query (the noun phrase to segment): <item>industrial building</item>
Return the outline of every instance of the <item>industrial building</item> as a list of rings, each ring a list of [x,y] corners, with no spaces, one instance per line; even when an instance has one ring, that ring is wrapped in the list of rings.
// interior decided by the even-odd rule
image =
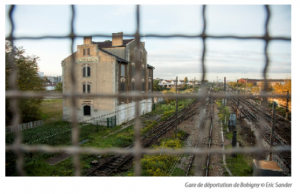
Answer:
[[[74,53],[77,83],[76,90],[80,93],[103,93],[124,94],[135,90],[135,84],[140,81],[141,87],[143,93],[152,93],[153,84],[153,75],[154,67],[147,63],[147,53],[144,42],[139,42],[140,46],[140,51],[136,52],[136,39],[123,39],[123,32],[118,33],[112,33],[112,41],[108,40],[101,42],[96,42],[92,41],[92,37],[83,37],[83,45],[77,45],[77,51]],[[104,122],[106,118],[116,118],[117,125],[135,118],[135,110],[134,106],[136,102],[130,98],[117,98],[81,97],[77,101],[77,120],[81,122],[87,121],[92,122],[102,119]],[[62,72],[63,92],[71,91],[72,84],[70,76],[71,62],[72,57],[71,55],[61,62],[62,68]],[[70,98],[63,98],[63,120],[70,120],[72,113],[72,106]],[[140,113],[144,114],[152,111],[153,98],[147,98],[138,102],[141,106]],[[141,80],[136,80],[135,71],[136,67],[134,53],[139,53],[141,62],[142,76]],[[97,118],[92,121],[91,118]]]

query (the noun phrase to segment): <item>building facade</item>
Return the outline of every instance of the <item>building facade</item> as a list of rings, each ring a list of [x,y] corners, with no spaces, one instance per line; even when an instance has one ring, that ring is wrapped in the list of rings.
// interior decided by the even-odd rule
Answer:
[[[77,82],[76,91],[80,93],[103,93],[124,94],[135,90],[135,86],[137,82],[141,82],[141,89],[143,93],[150,93],[153,89],[153,77],[154,67],[147,63],[147,52],[145,48],[145,43],[139,41],[140,47],[140,51],[136,52],[136,39],[123,39],[123,33],[112,33],[112,41],[97,42],[93,42],[91,37],[84,37],[83,45],[78,45],[77,50],[73,55],[75,59],[76,77]],[[140,113],[144,114],[152,111],[153,98],[147,98],[137,102],[130,98],[110,98],[88,97],[82,97],[77,99],[77,120],[81,122],[87,121],[91,122],[93,117],[95,121],[115,116],[117,125],[132,120],[135,116],[135,103],[141,103]],[[71,62],[72,56],[69,56],[61,62],[63,75],[62,77],[63,87],[63,92],[71,91],[72,84],[70,76]],[[63,104],[63,120],[70,120],[72,115],[71,110],[72,108],[71,99],[64,97]],[[137,67],[135,63],[134,53],[138,53],[141,61],[141,67]],[[136,80],[136,68],[142,69],[142,76],[141,80]]]

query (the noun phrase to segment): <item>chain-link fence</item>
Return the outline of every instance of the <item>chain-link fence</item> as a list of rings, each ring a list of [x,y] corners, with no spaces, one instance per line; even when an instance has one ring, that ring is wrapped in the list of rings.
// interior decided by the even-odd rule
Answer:
[[[205,102],[208,95],[207,90],[203,89],[199,92],[195,94],[167,94],[141,93],[142,86],[140,81],[135,83],[135,91],[124,94],[110,93],[94,93],[86,94],[78,93],[76,87],[77,84],[76,79],[75,58],[72,54],[72,64],[70,72],[70,78],[72,82],[71,91],[60,94],[56,93],[32,92],[26,92],[18,90],[17,83],[17,69],[13,59],[14,55],[12,54],[9,60],[12,70],[9,80],[9,85],[12,90],[6,91],[6,98],[11,98],[11,108],[13,115],[12,126],[16,137],[14,143],[6,146],[6,151],[13,151],[17,157],[17,171],[22,176],[26,175],[23,167],[24,161],[23,152],[36,152],[57,153],[66,152],[73,155],[73,159],[75,170],[75,176],[81,176],[81,170],[79,158],[80,154],[87,153],[100,155],[109,153],[114,154],[133,154],[135,163],[134,172],[136,176],[141,176],[141,166],[140,161],[142,154],[171,154],[175,155],[184,154],[190,154],[201,155],[209,153],[229,154],[230,153],[261,153],[267,151],[290,151],[291,147],[277,146],[269,149],[265,148],[261,145],[261,137],[258,137],[257,146],[246,148],[237,148],[226,150],[215,148],[209,149],[191,148],[187,148],[179,150],[161,149],[148,149],[141,146],[141,138],[140,131],[141,127],[140,108],[140,104],[136,102],[134,132],[135,133],[134,146],[128,149],[120,148],[110,148],[100,149],[89,147],[79,147],[79,129],[76,114],[76,104],[77,98],[82,97],[112,98],[127,97],[137,100],[142,98],[153,97],[179,98],[183,99],[192,98],[197,98]],[[19,98],[29,98],[42,97],[47,95],[55,97],[59,96],[71,99],[73,108],[72,111],[72,146],[66,146],[55,147],[47,146],[29,146],[23,144],[21,132],[17,130],[20,119],[20,111],[17,103]],[[291,37],[270,36],[268,28],[270,23],[271,13],[268,5],[264,6],[266,14],[263,36],[255,36],[211,35],[206,33],[207,22],[206,13],[206,5],[201,6],[200,11],[203,22],[203,29],[201,33],[197,35],[173,34],[166,35],[156,34],[140,35],[140,6],[136,5],[136,27],[135,34],[124,34],[125,38],[135,36],[137,52],[140,50],[140,38],[145,37],[168,38],[172,37],[189,38],[198,38],[202,40],[202,44],[201,63],[202,84],[204,85],[207,72],[205,62],[207,48],[206,43],[206,39],[226,39],[249,40],[260,40],[264,42],[264,52],[265,62],[262,74],[264,81],[264,86],[263,91],[257,96],[265,99],[268,97],[288,97],[285,95],[274,95],[267,92],[268,83],[266,77],[269,67],[269,61],[268,49],[270,41],[276,40],[291,41]],[[9,35],[5,39],[11,41],[12,46],[14,46],[14,40],[32,40],[69,38],[71,41],[70,52],[74,54],[74,39],[77,37],[83,37],[87,35],[74,34],[74,24],[76,12],[73,5],[71,5],[72,15],[70,25],[70,34],[67,36],[40,36],[30,37],[26,36],[18,37],[14,37],[15,24],[12,17],[16,6],[12,5],[9,11],[9,20],[12,27]],[[142,70],[140,56],[135,52],[136,80],[141,80]],[[209,94],[213,98],[224,98],[237,97],[237,94],[230,94],[224,93],[222,94]],[[90,34],[87,36],[98,37],[111,37],[111,35],[98,33],[100,34]],[[240,94],[238,98],[245,97],[253,97],[248,94]]]

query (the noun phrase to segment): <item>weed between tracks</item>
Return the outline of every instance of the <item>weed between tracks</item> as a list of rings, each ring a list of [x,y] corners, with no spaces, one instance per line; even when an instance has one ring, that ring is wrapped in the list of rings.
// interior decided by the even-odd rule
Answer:
[[[226,155],[226,164],[229,169],[233,175],[234,176],[252,176],[253,172],[252,163],[252,159],[250,155],[242,154],[236,154],[236,157],[232,157],[232,155],[228,154],[230,155]],[[218,99],[217,102],[219,112],[218,116],[223,125],[223,129],[225,137],[225,138],[231,142],[232,138],[232,131],[227,132],[228,122],[230,111],[229,107],[227,106],[224,107],[222,104],[222,100]],[[237,126],[236,125],[237,135],[237,142],[242,142],[242,139],[241,134],[246,131],[249,131],[247,127],[247,129],[241,129]],[[232,145],[230,143],[229,145],[225,145],[225,149],[231,149]],[[227,172],[224,167],[224,174],[225,176],[229,176],[228,172]],[[225,121],[225,115],[226,117],[226,124]]]
[[[142,176],[169,176],[170,170],[177,158],[177,156],[167,154],[153,155],[149,155],[145,154],[141,160],[142,170]],[[174,139],[166,138],[168,139],[164,139],[160,140],[160,144],[152,146],[153,149],[169,148],[174,149],[179,149],[183,147],[183,141],[182,141],[178,139]],[[178,168],[175,168],[173,174],[171,175],[176,176],[182,176],[182,174],[184,174],[183,170]],[[134,174],[133,170],[133,166],[128,172],[123,174],[123,175],[128,176],[133,176]]]

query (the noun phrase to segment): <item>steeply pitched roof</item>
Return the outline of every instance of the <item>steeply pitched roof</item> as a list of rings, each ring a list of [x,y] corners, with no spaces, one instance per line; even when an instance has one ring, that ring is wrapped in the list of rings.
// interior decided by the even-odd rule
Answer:
[[[115,48],[113,47],[112,46],[112,41],[96,42],[92,41],[93,44],[97,44],[99,49],[102,48]],[[125,47],[128,43],[134,40],[135,39],[123,39],[123,45],[120,47]]]
[[[117,61],[125,63],[130,63],[128,61],[117,56],[105,50],[101,49],[98,50],[102,50],[100,51],[104,52],[112,56],[114,56],[117,60]]]

